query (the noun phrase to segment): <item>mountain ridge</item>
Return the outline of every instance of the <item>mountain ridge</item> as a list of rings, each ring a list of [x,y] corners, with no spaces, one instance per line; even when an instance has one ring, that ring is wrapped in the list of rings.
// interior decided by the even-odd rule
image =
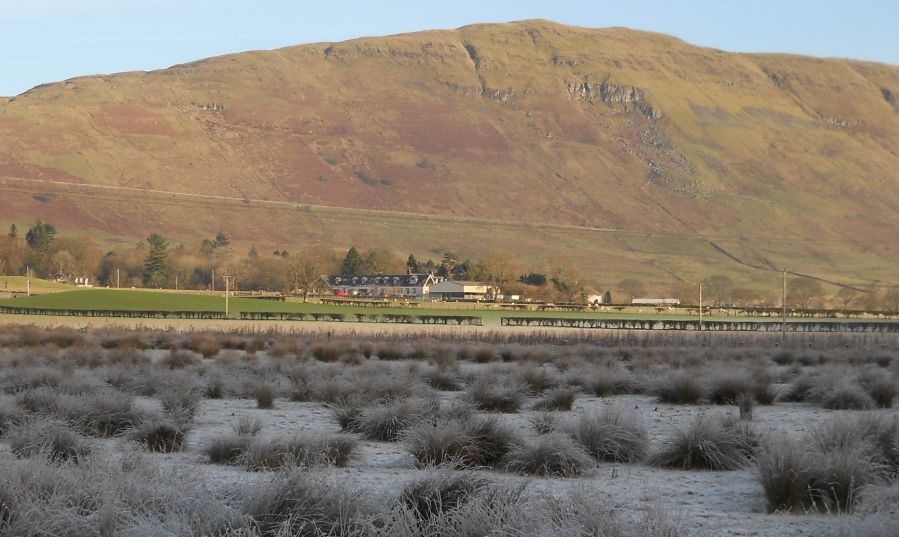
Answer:
[[[891,97],[899,93],[899,68],[874,62],[815,58],[778,53],[746,54],[692,46],[678,38],[626,29],[585,29],[539,20],[295,46],[219,56],[154,71],[81,77],[38,87],[0,104],[0,175],[5,176],[327,206],[529,223],[622,229],[654,234],[676,231],[698,237],[726,235],[738,257],[765,266],[807,260],[811,273],[857,281],[890,281],[899,257],[899,243],[882,232],[898,222],[899,108]],[[160,206],[121,210],[105,224],[96,214],[104,208],[92,202],[65,203],[65,193],[43,201],[9,186],[12,197],[0,205],[3,221],[27,221],[53,210],[61,226],[136,237],[151,226],[186,241],[223,227],[241,243],[270,236],[272,245],[295,239],[296,233],[270,222],[248,222],[244,216],[204,215],[202,226]],[[641,271],[646,259],[667,259],[691,279],[701,262],[661,244],[641,252],[623,244],[608,245]],[[562,253],[590,266],[603,257],[548,243],[534,251],[506,248],[539,263]],[[326,236],[340,236],[340,248],[363,238],[391,247],[408,241],[343,230],[334,233],[319,222],[319,233],[306,242],[325,242]],[[453,244],[430,229],[410,245],[419,252]],[[780,236],[809,245],[793,253],[767,244]],[[468,247],[472,255],[502,246],[488,237],[484,247]],[[627,273],[628,262],[614,263],[613,274]],[[286,223],[282,227],[307,230],[312,224]],[[714,251],[691,256],[715,260]]]

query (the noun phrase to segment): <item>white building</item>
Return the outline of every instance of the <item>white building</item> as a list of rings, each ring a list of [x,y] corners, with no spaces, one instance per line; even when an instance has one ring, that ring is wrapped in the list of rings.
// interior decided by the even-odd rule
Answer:
[[[660,298],[639,298],[631,300],[633,305],[654,306],[673,306],[680,305],[680,300],[678,299],[668,298],[664,299]]]
[[[482,282],[445,280],[430,287],[430,294],[431,298],[444,300],[461,299],[465,299],[484,300],[490,297],[490,289],[488,285]]]

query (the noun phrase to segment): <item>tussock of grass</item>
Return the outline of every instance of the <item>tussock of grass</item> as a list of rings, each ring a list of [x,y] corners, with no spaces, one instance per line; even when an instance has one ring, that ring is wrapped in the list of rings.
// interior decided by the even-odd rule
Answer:
[[[717,405],[735,405],[741,394],[752,392],[752,381],[742,373],[718,372],[709,376],[706,381],[708,386],[708,398],[710,403]]]
[[[330,435],[300,436],[271,440],[254,440],[250,442],[240,461],[249,471],[263,471],[276,470],[290,466],[304,466],[308,467],[326,465],[342,467],[348,464],[357,446],[357,441],[352,437],[345,435],[334,434]]]
[[[706,396],[707,392],[706,388],[700,379],[698,379],[695,373],[690,371],[678,371],[670,375],[667,375],[656,382],[655,393],[658,398],[659,402],[677,404],[696,404]]]
[[[351,490],[319,475],[300,470],[276,474],[272,480],[250,487],[244,492],[240,507],[242,513],[252,519],[260,537],[310,537],[362,535],[366,526],[363,521],[369,516],[367,503],[359,492]]]
[[[488,484],[485,479],[472,473],[456,471],[445,469],[438,469],[425,476],[407,484],[402,491],[398,500],[398,504],[413,513],[416,519],[420,521],[429,521],[455,510],[484,491]]]
[[[512,472],[530,475],[557,477],[576,477],[586,474],[595,468],[595,461],[577,444],[568,436],[561,433],[551,432],[525,442],[518,443],[504,458],[503,467]]]
[[[593,457],[598,461],[613,462],[639,462],[645,459],[648,451],[648,436],[637,415],[612,407],[605,407],[599,413],[584,414],[568,424],[563,429]]]
[[[429,422],[420,422],[407,430],[403,436],[407,448],[421,466],[433,466],[445,464],[462,467],[497,467],[518,439],[511,429],[496,419],[473,415],[474,416],[444,418]]]
[[[518,411],[523,402],[526,391],[525,385],[507,378],[488,378],[478,378],[470,384],[467,390],[468,399],[480,410],[491,412],[513,413]]]
[[[83,437],[63,423],[51,420],[29,420],[20,425],[12,427],[7,433],[11,452],[20,457],[30,457],[38,455],[43,455],[53,462],[84,462],[92,452],[91,447]]]
[[[697,417],[689,426],[676,428],[670,437],[664,441],[662,448],[649,459],[650,465],[685,470],[702,469],[713,470],[735,470],[746,466],[750,460],[748,454],[752,452],[752,436],[745,430],[734,426],[734,422],[705,415]]]
[[[543,393],[541,397],[534,405],[534,409],[538,410],[553,411],[570,411],[580,389],[579,387],[564,386],[549,389]]]
[[[262,409],[274,409],[275,407],[274,400],[277,394],[276,388],[271,383],[258,383],[252,392],[257,402],[257,408]]]
[[[136,442],[152,452],[172,453],[183,450],[187,429],[186,425],[169,416],[153,416],[146,419],[129,431],[128,438]]]

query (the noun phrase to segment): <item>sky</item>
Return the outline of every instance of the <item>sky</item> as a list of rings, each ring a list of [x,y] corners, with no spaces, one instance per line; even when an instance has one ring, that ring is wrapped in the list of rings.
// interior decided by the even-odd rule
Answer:
[[[674,35],[694,44],[741,52],[783,52],[830,57],[846,57],[899,64],[899,0],[592,0],[515,0],[389,1],[221,0],[0,0],[0,95],[14,96],[39,84],[85,75],[165,68],[179,63],[227,53],[440,28],[455,28],[469,24],[541,18],[574,25],[592,27],[622,26]]]

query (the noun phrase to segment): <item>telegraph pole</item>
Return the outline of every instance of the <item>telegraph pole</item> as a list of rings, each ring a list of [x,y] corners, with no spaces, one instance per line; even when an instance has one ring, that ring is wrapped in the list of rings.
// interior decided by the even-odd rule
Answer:
[[[120,287],[120,269],[118,268],[116,268],[116,288],[119,289]]]
[[[26,266],[26,294],[27,296],[31,296],[30,287],[30,267]]]
[[[702,294],[702,280],[699,283],[699,329],[702,330],[703,326],[703,317]]]
[[[215,292],[215,271],[213,267],[212,271],[211,276],[211,291],[214,292]]]
[[[227,317],[229,314],[229,283],[230,275],[224,275],[223,278],[225,282],[225,316]]]
[[[786,268],[783,269],[783,274],[782,311],[782,343],[785,339],[786,312]]]

